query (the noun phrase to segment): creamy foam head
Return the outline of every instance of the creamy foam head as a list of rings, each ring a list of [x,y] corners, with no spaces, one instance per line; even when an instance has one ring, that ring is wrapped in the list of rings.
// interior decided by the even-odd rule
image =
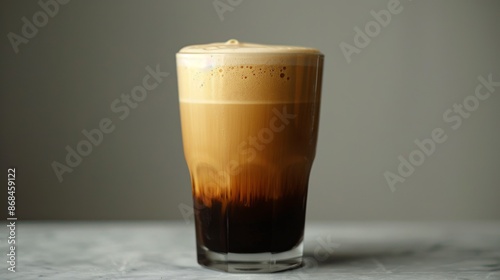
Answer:
[[[189,46],[182,48],[177,55],[178,81],[181,102],[218,103],[271,103],[294,102],[308,102],[310,98],[309,93],[318,91],[309,86],[317,84],[316,79],[321,76],[323,56],[317,49],[291,46],[262,45],[247,43],[241,43],[235,40],[229,40],[228,42]]]
[[[292,53],[299,54],[321,54],[319,50],[312,48],[294,46],[272,45],[267,45],[248,43],[240,42],[234,39],[232,39],[225,42],[221,42],[208,44],[187,46],[181,49],[178,53],[189,54],[208,54],[206,53],[215,54],[246,53],[252,53],[265,54],[263,53],[274,54]]]

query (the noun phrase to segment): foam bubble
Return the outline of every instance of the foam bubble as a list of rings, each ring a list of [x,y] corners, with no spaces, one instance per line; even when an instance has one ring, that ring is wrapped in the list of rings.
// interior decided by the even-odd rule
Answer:
[[[192,54],[219,54],[242,53],[257,53],[262,54],[266,53],[275,54],[280,53],[309,54],[321,54],[319,50],[313,48],[294,46],[272,45],[266,45],[240,42],[236,39],[232,39],[225,42],[221,42],[206,44],[187,46],[181,49],[179,53],[187,54],[191,53]]]
[[[283,46],[271,46],[245,43],[241,43],[235,40],[231,40],[225,43],[218,43],[185,47],[177,55],[177,61],[179,92],[180,102],[235,103],[274,103],[307,102],[316,98],[310,94],[316,92],[316,79],[321,76],[323,56],[318,50],[310,48]]]

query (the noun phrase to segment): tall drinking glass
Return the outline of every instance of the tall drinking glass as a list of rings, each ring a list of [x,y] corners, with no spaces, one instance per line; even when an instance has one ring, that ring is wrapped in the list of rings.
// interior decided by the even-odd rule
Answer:
[[[177,55],[177,67],[183,146],[186,160],[190,172],[194,207],[198,264],[209,268],[231,272],[276,272],[301,265],[306,204],[309,175],[315,154],[318,130],[323,62],[323,55],[316,49],[287,46],[272,46],[241,43],[234,39],[224,43],[190,46],[181,49]]]

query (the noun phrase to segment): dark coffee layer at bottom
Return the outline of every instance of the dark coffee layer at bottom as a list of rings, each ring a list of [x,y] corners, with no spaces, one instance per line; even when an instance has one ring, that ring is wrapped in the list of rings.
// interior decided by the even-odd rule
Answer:
[[[286,196],[276,200],[258,199],[247,205],[243,203],[227,202],[225,209],[221,201],[213,200],[210,208],[203,204],[202,200],[194,198],[194,204],[196,227],[197,246],[204,246],[212,251],[222,253],[260,253],[267,252],[276,253],[290,250],[299,244],[303,238],[306,202],[306,193]]]

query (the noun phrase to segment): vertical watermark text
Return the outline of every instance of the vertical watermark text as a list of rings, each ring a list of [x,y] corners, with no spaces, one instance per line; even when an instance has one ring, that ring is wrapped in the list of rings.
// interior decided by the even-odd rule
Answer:
[[[8,202],[7,210],[8,214],[7,221],[7,226],[9,234],[7,240],[8,246],[7,260],[8,266],[8,270],[12,272],[16,272],[16,223],[17,219],[16,214],[16,198],[15,194],[16,190],[16,168],[8,168],[7,173],[7,204]]]

